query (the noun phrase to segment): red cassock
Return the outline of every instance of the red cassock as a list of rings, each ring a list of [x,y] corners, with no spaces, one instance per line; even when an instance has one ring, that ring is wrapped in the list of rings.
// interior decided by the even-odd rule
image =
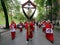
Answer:
[[[22,32],[23,24],[24,23],[20,23],[20,32]]]
[[[33,32],[30,26],[30,31],[28,29],[29,28],[28,23],[26,23],[26,30],[28,31],[26,32],[26,38],[28,40],[33,37]],[[30,25],[31,26],[31,25]],[[30,34],[29,34],[30,33]]]
[[[35,25],[32,21],[30,24],[30,27],[33,32],[34,31]]]
[[[26,32],[26,40],[28,41],[29,40],[28,29],[28,23],[25,24]]]
[[[32,21],[30,24],[30,38],[33,38],[33,34],[34,28],[34,23]]]
[[[28,27],[28,23],[26,21],[24,24],[25,29],[29,28]]]
[[[47,31],[46,30],[45,25],[46,25],[46,21],[43,21],[41,24],[41,25],[43,28],[43,32]]]
[[[54,40],[53,29],[52,30],[53,27],[54,26],[49,23],[47,23],[46,26],[46,37],[49,41],[53,42]]]
[[[14,24],[11,24],[10,27],[11,36],[12,40],[15,38],[15,32],[17,27],[15,22]]]
[[[31,29],[30,32],[29,38],[31,38],[32,40],[33,36],[33,31]]]
[[[35,29],[35,23],[33,23],[33,32]]]

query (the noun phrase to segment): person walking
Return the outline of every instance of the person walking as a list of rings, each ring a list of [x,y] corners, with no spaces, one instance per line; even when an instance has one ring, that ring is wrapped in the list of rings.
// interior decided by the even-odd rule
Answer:
[[[17,29],[16,23],[12,20],[10,27],[11,37],[13,41],[15,39],[16,31],[16,27]]]
[[[51,22],[49,21],[51,20],[48,20],[45,27],[46,27],[46,37],[49,41],[53,43],[54,42],[54,38],[53,29],[54,28]]]

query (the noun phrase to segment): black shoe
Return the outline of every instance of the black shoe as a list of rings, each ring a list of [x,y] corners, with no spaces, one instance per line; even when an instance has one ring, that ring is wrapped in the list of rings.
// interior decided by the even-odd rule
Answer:
[[[53,44],[55,42],[53,41],[49,41]]]

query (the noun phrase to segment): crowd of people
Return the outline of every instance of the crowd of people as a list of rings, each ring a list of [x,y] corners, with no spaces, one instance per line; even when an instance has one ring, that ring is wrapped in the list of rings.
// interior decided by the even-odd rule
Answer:
[[[54,36],[53,31],[54,27],[50,20],[45,21],[47,20],[45,20],[40,22],[36,21],[37,22],[33,21],[25,21],[24,23],[20,22],[19,24],[19,28],[20,32],[22,32],[24,27],[26,31],[26,43],[28,43],[30,39],[32,42],[33,35],[34,29],[35,31],[35,26],[36,26],[40,29],[42,26],[42,30],[45,34],[46,35],[46,39],[47,39],[51,42],[53,43],[54,41]],[[12,40],[14,40],[16,36],[17,25],[16,24],[14,21],[11,21],[10,28],[11,36]]]

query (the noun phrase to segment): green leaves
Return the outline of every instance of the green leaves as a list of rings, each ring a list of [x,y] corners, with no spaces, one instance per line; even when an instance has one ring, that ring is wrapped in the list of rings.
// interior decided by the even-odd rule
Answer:
[[[40,6],[44,6],[44,4],[45,0],[35,0],[35,3]]]
[[[3,10],[1,4],[1,0],[0,1],[0,12]]]
[[[35,18],[38,20],[45,19],[46,13],[44,5],[46,0],[35,0],[35,2],[37,6],[38,14],[36,15],[39,15]]]
[[[51,6],[52,4],[52,0],[47,0],[47,5]]]
[[[58,12],[60,8],[60,5],[59,5],[57,0],[52,0],[53,5],[54,5],[52,9],[53,14],[55,18],[54,17],[55,21],[58,17]]]
[[[16,15],[13,17],[19,21],[21,21],[22,19],[22,21],[26,20],[26,17],[21,13],[18,14],[20,15]]]

